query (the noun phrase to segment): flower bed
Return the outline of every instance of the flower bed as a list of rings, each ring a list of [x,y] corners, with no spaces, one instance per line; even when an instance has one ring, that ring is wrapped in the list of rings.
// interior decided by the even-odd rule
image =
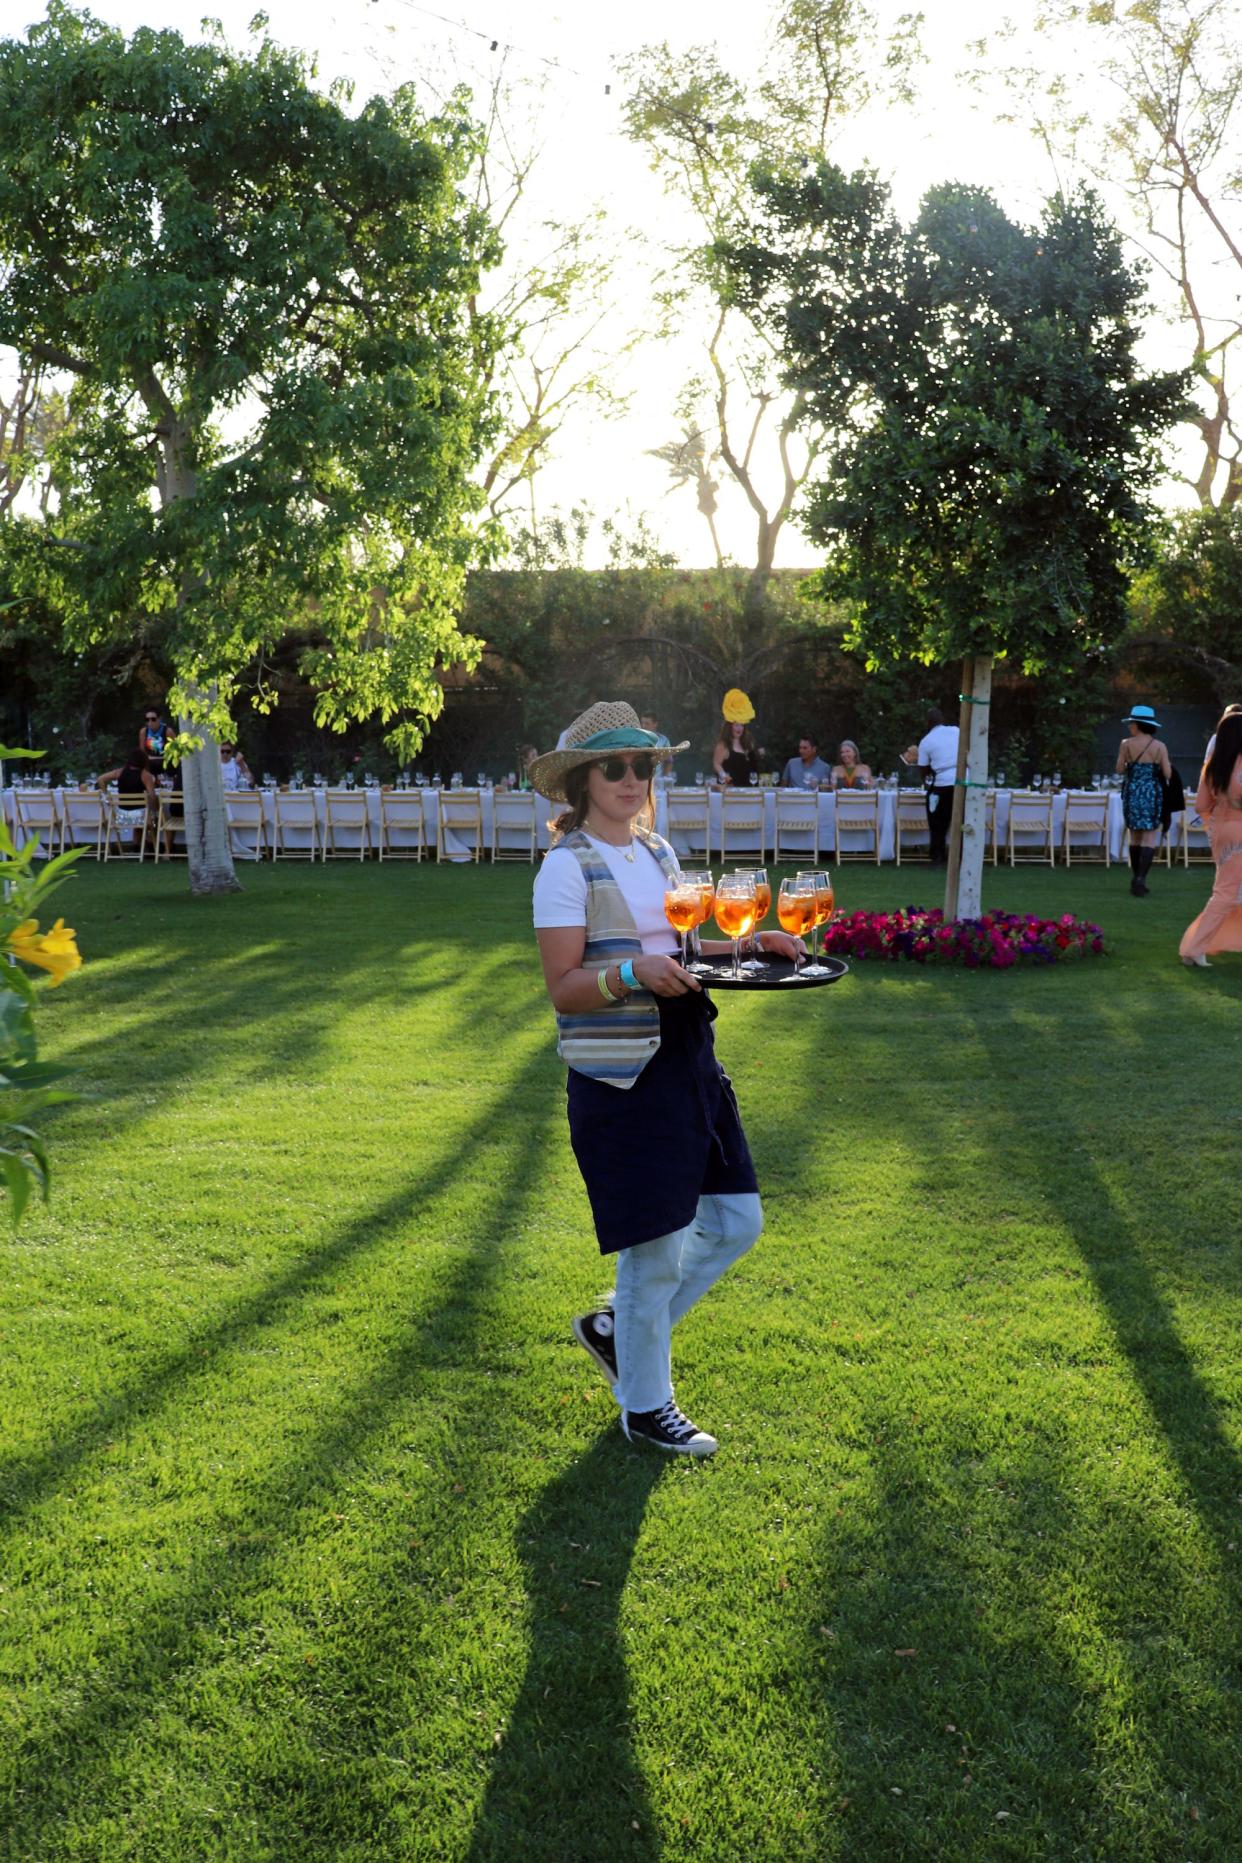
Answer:
[[[890,913],[860,911],[835,917],[823,930],[822,947],[825,953],[847,958],[960,963],[968,967],[1007,968],[1019,963],[1050,964],[1068,956],[1105,954],[1101,927],[1067,914],[1055,920],[991,910],[978,918],[945,923],[943,911],[910,906]]]

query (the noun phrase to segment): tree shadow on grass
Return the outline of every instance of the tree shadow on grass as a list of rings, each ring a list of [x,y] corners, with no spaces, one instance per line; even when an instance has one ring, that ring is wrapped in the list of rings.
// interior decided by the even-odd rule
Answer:
[[[842,1855],[942,1856],[1219,1854],[1236,1747],[1236,1693],[1227,1653],[1206,1646],[1202,1624],[1159,1635],[1147,1616],[1161,1583],[1183,1584],[1188,1550],[1175,1526],[1130,1509],[1123,1478],[1101,1473],[1089,1491],[1056,1434],[1073,1432],[1073,1407],[1024,1419],[1017,1380],[1030,1344],[1007,1337],[978,1384],[992,1395],[981,1416],[959,1415],[958,1430],[984,1433],[976,1469],[956,1466],[961,1445],[923,1446],[909,1416],[940,1392],[934,1366],[864,1399],[860,1447],[875,1478],[867,1527],[834,1522],[823,1543],[830,1584],[822,1610],[837,1642],[824,1662],[824,1717],[848,1810],[837,1828]],[[894,1139],[932,1205],[959,1186],[969,1208],[973,1173],[999,1170],[1029,1208],[1043,1203],[1089,1273],[1098,1305],[1180,1485],[1216,1549],[1208,1568],[1230,1622],[1242,1607],[1233,1555],[1242,1467],[1214,1392],[1182,1338],[1159,1264],[1177,1273],[1178,1220],[1190,1212],[1159,1180],[1158,1161],[1170,1131],[1158,1092],[1138,1101],[1128,1125],[1114,1103],[1127,1054],[1115,1008],[1078,987],[1068,1002],[1027,995],[1017,1007],[1000,995],[1005,979],[985,978],[972,1012],[959,995],[947,1008],[935,1056],[936,1093],[895,1078],[884,1086]],[[1135,1163],[1134,1208],[1124,1208],[1092,1153],[1103,1144],[1116,1164],[1118,1141]],[[964,1106],[951,1062],[957,1043],[977,1048],[985,1062]],[[847,1101],[834,1111],[832,1138],[845,1148],[873,1117]],[[1006,1536],[984,1567],[977,1549],[996,1539],[997,1474],[1002,1500],[1028,1530]],[[1007,1252],[1004,1237],[963,1236],[962,1270]],[[894,1244],[907,1284],[920,1278],[908,1237]],[[1108,1054],[1107,1074],[1083,1075],[1079,1055]],[[1132,1603],[1125,1584],[1127,1560],[1143,1575]],[[1103,1673],[1123,1677],[1105,1711]],[[949,1725],[967,1737],[945,1762]],[[973,1778],[969,1802],[954,1782],[959,1771]],[[1185,1794],[1210,1815],[1192,1825]],[[1079,1667],[1094,1636],[1106,1653]],[[908,1225],[916,1234],[926,1206],[914,1203]],[[1041,1795],[1040,1772],[1061,1778]]]
[[[164,898],[153,902],[139,936],[139,948],[105,953],[83,978],[90,1002],[108,1014],[119,1007],[126,1015],[123,1050],[111,1022],[99,1035],[64,1003],[49,1006],[69,1018],[62,1033],[54,1013],[49,1023],[56,1058],[78,1070],[85,1080],[121,1078],[128,1091],[104,1102],[110,1131],[145,1115],[151,1101],[164,1101],[223,1057],[238,1085],[286,1076],[300,1081],[338,1042],[338,1010],[366,1009],[369,1015],[406,1011],[421,998],[436,998],[451,1009],[451,1020],[436,1033],[444,1045],[476,1028],[482,1014],[505,1023],[534,1012],[534,994],[502,990],[511,968],[530,982],[531,955],[516,948],[487,950],[485,962],[472,963],[468,943],[478,934],[428,919],[394,918],[390,903],[386,915],[360,913],[354,899],[342,893],[315,910],[288,901],[258,917],[268,902],[230,899],[212,902],[217,916],[207,923]],[[153,929],[159,931],[159,946],[148,946]],[[244,1032],[244,1061],[239,1051],[239,1031]],[[137,1068],[142,1091],[132,1091]]]
[[[470,1363],[504,1260],[494,1238],[502,1223],[514,1228],[541,1178],[551,1106],[545,1119],[533,1122],[525,1145],[510,1149],[511,1166],[493,1181],[470,1248],[448,1278],[434,1313],[408,1330],[378,1366],[339,1396],[315,1433],[299,1437],[272,1464],[262,1482],[209,1524],[188,1570],[140,1616],[115,1627],[89,1655],[89,1685],[64,1689],[65,1708],[51,1712],[50,1724],[13,1741],[7,1779],[0,1778],[10,1806],[7,1836],[16,1856],[42,1855],[51,1831],[66,1820],[89,1822],[94,1799],[130,1736],[149,1718],[165,1712],[183,1677],[204,1666],[226,1626],[244,1621],[278,1573],[281,1550],[321,1517],[339,1476],[399,1412],[430,1390],[447,1354],[455,1364]],[[450,1187],[474,1138],[496,1117],[489,1103],[471,1131],[456,1133],[434,1176],[353,1222],[298,1269],[216,1325],[210,1339],[215,1347],[260,1324],[278,1300],[296,1299],[348,1257],[374,1245],[394,1223],[433,1218],[437,1196]],[[351,1807],[349,1831],[339,1832],[341,1806],[323,1767],[312,1778],[299,1775],[296,1794],[264,1808],[287,1835],[286,1855],[339,1855],[357,1832],[383,1821],[383,1808]],[[148,1410],[200,1367],[181,1354],[155,1380],[123,1400],[126,1407]],[[282,1442],[280,1417],[271,1418],[271,1440]],[[100,1422],[91,1435],[92,1445],[112,1422]],[[263,1427],[251,1415],[247,1429]]]
[[[298,1257],[287,1269],[201,1327],[193,1329],[161,1365],[107,1398],[89,1418],[74,1416],[71,1434],[61,1435],[33,1454],[0,1462],[0,1533],[7,1532],[47,1495],[66,1484],[82,1464],[128,1430],[138,1418],[150,1418],[165,1402],[182,1398],[188,1386],[215,1375],[216,1359],[280,1316],[287,1307],[331,1283],[345,1265],[381,1243],[393,1226],[428,1220],[438,1197],[462,1177],[463,1161],[546,1068],[546,1057],[540,1052],[483,1107],[470,1127],[447,1134],[436,1163],[418,1180],[354,1219],[321,1245]],[[518,1148],[527,1161],[527,1183],[538,1147]]]

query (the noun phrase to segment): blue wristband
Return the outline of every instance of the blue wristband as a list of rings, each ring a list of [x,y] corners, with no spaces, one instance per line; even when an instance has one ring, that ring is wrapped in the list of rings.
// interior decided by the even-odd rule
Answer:
[[[620,980],[626,989],[632,991],[640,987],[633,968],[633,960],[627,959],[619,967]]]

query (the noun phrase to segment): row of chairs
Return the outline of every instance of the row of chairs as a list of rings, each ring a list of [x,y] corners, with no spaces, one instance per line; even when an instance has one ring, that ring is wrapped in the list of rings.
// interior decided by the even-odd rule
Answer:
[[[776,865],[786,858],[818,860],[821,854],[820,817],[817,793],[778,789],[774,798],[775,817],[770,853]],[[719,798],[720,826],[716,839],[719,858],[724,861],[733,853],[758,851],[761,861],[769,854],[763,791],[747,789],[725,790]],[[837,862],[855,859],[880,862],[879,794],[873,791],[837,795],[833,851]],[[669,839],[691,851],[713,858],[710,797],[703,788],[671,788],[666,796]]]
[[[252,859],[398,858],[421,860],[433,851],[427,837],[421,792],[380,791],[378,826],[373,826],[365,790],[327,789],[321,822],[313,791],[275,791],[270,825],[260,792],[228,791],[225,799],[234,856]],[[49,856],[74,846],[88,849],[100,860],[184,857],[184,798],[179,791],[158,790],[155,812],[145,812],[135,835],[114,794],[86,791],[14,790],[14,808],[19,841],[37,834]],[[528,792],[495,796],[490,853],[494,860],[515,859],[532,862],[537,858],[537,818],[534,796]],[[456,835],[477,861],[484,850],[483,817],[479,790],[439,792],[434,852],[445,859],[448,835]]]
[[[231,791],[226,798],[234,854],[249,859],[422,858],[429,855],[421,793],[380,791],[378,831],[373,829],[365,791],[326,790],[323,820],[321,824],[313,791],[277,791],[273,798],[273,821],[269,829],[261,794]],[[99,859],[183,856],[184,806],[180,792],[159,791],[156,813],[144,815],[137,838],[120,818],[116,797],[90,792],[14,791],[18,840],[37,833],[50,854],[75,846],[90,848]],[[1005,838],[999,836],[995,796],[986,797],[986,838],[994,866],[1003,854],[1010,864],[1096,861],[1111,865],[1106,795],[1069,793],[1059,840],[1054,836],[1052,795],[1017,790],[1011,794]],[[451,835],[455,852],[467,851],[475,862],[488,850],[493,861],[538,859],[536,798],[529,792],[495,794],[490,849],[485,847],[481,792],[466,789],[438,792],[435,853],[444,860]],[[785,857],[820,859],[820,819],[816,796],[777,792],[771,857],[778,865]],[[837,796],[834,859],[880,861],[879,796],[868,792]],[[718,856],[758,851],[761,861],[768,857],[763,799],[742,791],[722,795]],[[668,794],[668,830],[687,851],[713,858],[709,801],[703,789],[672,789]],[[922,790],[905,790],[896,797],[896,863],[929,857],[929,834]],[[1184,864],[1211,857],[1207,832],[1189,810],[1175,824],[1178,853]],[[1171,837],[1160,850],[1167,865],[1174,859]]]
[[[987,794],[985,832],[993,866],[1004,856],[1011,866],[1025,861],[1056,866],[1058,853],[1066,865],[1093,861],[1110,867],[1108,795],[1091,791],[1067,793],[1059,837],[1054,829],[1053,796],[1046,791],[1011,791],[1005,837],[1000,837],[995,794]],[[1184,866],[1195,860],[1211,860],[1209,836],[1191,808],[1175,819],[1171,835],[1165,838],[1160,855],[1166,865],[1172,865],[1174,842]],[[1123,838],[1123,852],[1128,833]]]

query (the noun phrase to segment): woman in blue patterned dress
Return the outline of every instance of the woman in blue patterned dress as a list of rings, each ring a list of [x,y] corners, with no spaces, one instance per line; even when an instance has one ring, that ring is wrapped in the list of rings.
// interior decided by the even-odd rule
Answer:
[[[1129,856],[1132,874],[1130,890],[1135,897],[1148,894],[1146,879],[1162,837],[1163,782],[1171,780],[1171,767],[1166,747],[1156,734],[1160,728],[1152,707],[1138,704],[1124,721],[1131,734],[1121,742],[1115,770],[1123,777],[1122,792],[1123,813],[1130,840]]]

